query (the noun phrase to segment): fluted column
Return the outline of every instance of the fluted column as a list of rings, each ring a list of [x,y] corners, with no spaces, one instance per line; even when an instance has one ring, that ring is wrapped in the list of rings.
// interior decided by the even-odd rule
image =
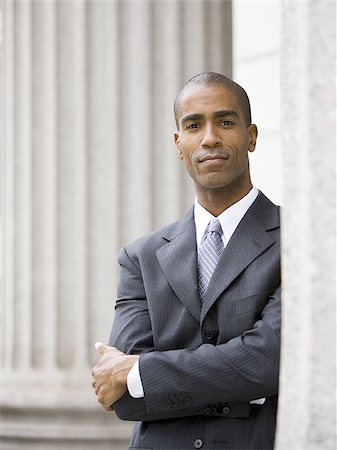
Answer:
[[[193,200],[193,187],[175,153],[173,142],[174,123],[172,106],[176,92],[189,77],[202,70],[214,70],[231,74],[230,2],[225,0],[165,1],[108,1],[100,2],[70,1],[8,1],[2,3],[3,37],[1,48],[1,96],[3,100],[1,110],[1,230],[0,387],[0,449],[124,449],[131,426],[100,410],[91,387],[91,367],[97,358],[93,349],[94,341],[107,339],[112,319],[118,271],[116,260],[119,248],[128,241],[184,214]]]
[[[301,2],[283,1],[282,88],[284,177],[283,242],[283,315],[279,410],[278,417],[277,450],[334,450],[336,446],[336,194],[336,3],[328,1],[313,1]]]

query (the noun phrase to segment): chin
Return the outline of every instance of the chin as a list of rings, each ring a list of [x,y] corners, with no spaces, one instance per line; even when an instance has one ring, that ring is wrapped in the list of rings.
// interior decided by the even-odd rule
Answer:
[[[214,191],[219,191],[228,189],[228,184],[224,183],[206,183],[202,185],[203,190],[208,190],[209,192]]]
[[[200,184],[205,188],[212,189],[219,189],[224,188],[231,182],[225,178],[218,175],[213,175],[215,176],[210,176],[206,177],[202,180]]]

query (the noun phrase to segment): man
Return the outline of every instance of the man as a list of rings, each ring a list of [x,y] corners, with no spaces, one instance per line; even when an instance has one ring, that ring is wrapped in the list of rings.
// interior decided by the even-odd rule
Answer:
[[[280,325],[280,275],[279,210],[251,184],[248,153],[255,150],[258,129],[251,121],[249,98],[241,87],[223,75],[212,73],[202,73],[191,79],[176,97],[175,112],[178,130],[174,135],[177,151],[194,183],[197,197],[194,206],[183,219],[138,240],[123,249],[119,257],[121,272],[116,309],[109,345],[98,343],[96,347],[102,357],[93,370],[93,383],[98,399],[106,410],[114,409],[121,419],[139,421],[135,426],[130,445],[131,449],[255,449],[273,449],[277,401]]]

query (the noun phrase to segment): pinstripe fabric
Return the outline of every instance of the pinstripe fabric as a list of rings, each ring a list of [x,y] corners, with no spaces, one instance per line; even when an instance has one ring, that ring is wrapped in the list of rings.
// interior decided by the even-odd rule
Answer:
[[[155,450],[192,450],[202,443],[202,450],[272,450],[276,422],[280,319],[280,250],[278,209],[261,192],[240,223],[226,246],[209,284],[205,299],[201,302],[198,295],[196,234],[193,209],[181,220],[154,232],[128,245],[119,255],[121,271],[114,321],[109,343],[127,353],[140,355],[139,366],[145,395],[142,399],[132,398],[128,392],[113,406],[119,419],[137,421],[130,443],[130,449]],[[208,345],[207,336],[208,331],[218,331],[216,345]],[[267,397],[265,405],[250,405],[250,399]]]
[[[198,284],[199,294],[202,300],[205,298],[206,292],[213,273],[218,263],[224,249],[224,245],[221,237],[223,233],[220,222],[219,222],[218,218],[213,218],[209,223],[201,246],[198,253]]]

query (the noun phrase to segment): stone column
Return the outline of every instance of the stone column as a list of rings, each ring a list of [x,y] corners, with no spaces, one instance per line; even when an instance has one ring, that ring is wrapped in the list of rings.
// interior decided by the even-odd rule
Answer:
[[[193,201],[193,188],[176,156],[172,137],[174,129],[172,107],[175,93],[190,76],[205,69],[231,74],[231,53],[230,2],[222,0],[169,1],[13,1],[2,2],[1,80],[1,216],[0,399],[0,449],[81,449],[125,449],[131,427],[99,408],[91,387],[91,367],[97,359],[93,347],[94,341],[107,339],[112,319],[118,269],[116,259],[120,246],[132,239],[182,215]]]
[[[284,206],[282,215],[283,227],[283,317],[279,412],[276,450],[334,450],[336,446],[336,275],[336,55],[336,3],[331,1],[311,1],[301,2],[283,1],[283,7],[282,92],[283,123],[282,127],[284,162]]]

